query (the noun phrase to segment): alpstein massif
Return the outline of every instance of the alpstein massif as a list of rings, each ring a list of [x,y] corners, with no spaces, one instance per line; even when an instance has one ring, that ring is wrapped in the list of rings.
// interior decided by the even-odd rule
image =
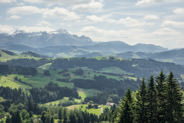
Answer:
[[[148,44],[144,44],[130,45],[125,43],[121,41],[97,42],[94,41],[88,37],[84,36],[79,36],[71,34],[65,31],[51,32],[52,33],[44,32],[40,32],[28,33],[21,31],[16,31],[15,33],[10,35],[8,34],[1,33],[0,36],[0,48],[2,49],[11,50],[15,51],[20,52],[30,51],[45,55],[52,56],[56,56],[63,57],[67,56],[71,57],[82,56],[88,56],[88,54],[92,54],[92,56],[100,55],[101,56],[112,55],[116,54],[130,51],[133,52],[149,52],[153,53],[158,52],[165,51],[168,49],[159,46]]]

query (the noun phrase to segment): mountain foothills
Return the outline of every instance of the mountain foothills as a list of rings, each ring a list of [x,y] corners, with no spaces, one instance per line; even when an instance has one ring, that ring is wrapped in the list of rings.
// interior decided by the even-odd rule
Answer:
[[[19,53],[6,50],[0,50],[0,122],[13,123],[90,123],[101,122],[134,123],[145,123],[152,122],[183,123],[183,93],[182,89],[184,86],[184,66],[166,62],[161,62],[150,59],[125,59],[118,57],[111,57],[113,56],[87,58],[83,57],[73,58],[54,58],[41,55],[30,51]],[[156,78],[152,77],[150,79],[150,75],[157,76]],[[171,71],[175,74],[175,79],[174,77]],[[165,75],[159,71],[165,72]]]

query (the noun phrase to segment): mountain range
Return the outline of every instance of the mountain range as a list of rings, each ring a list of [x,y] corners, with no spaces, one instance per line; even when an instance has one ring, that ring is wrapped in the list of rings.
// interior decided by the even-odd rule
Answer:
[[[173,62],[175,63],[184,65],[183,61],[184,59],[184,49],[179,49],[169,50],[160,46],[155,45],[151,44],[142,44],[130,45],[121,41],[96,42],[89,38],[90,37],[83,36],[79,36],[71,34],[65,31],[51,32],[53,33],[44,32],[40,32],[28,33],[21,31],[16,31],[15,33],[11,35],[3,33],[0,34],[0,48],[3,49],[13,51],[19,53],[32,52],[46,56],[53,57],[86,57],[109,56],[116,56],[121,57],[127,59],[135,58],[140,59],[154,59],[159,61],[168,62]]]
[[[0,34],[0,44],[6,48],[8,48],[14,50],[13,48],[17,47],[21,47],[19,48],[22,49],[22,47],[26,47],[25,49],[23,48],[23,50],[31,48],[36,49],[51,47],[55,47],[58,48],[62,46],[69,46],[74,48],[78,48],[86,50],[86,49],[90,50],[94,51],[93,50],[106,52],[110,52],[112,51],[117,52],[132,51],[136,51],[153,52],[164,51],[168,49],[162,48],[162,47],[149,44],[145,44],[129,45],[123,42],[119,41],[112,41],[99,43],[92,41],[93,40],[88,37],[84,36],[79,36],[71,34],[65,31],[54,32],[50,33],[44,32],[40,32],[28,33],[21,31],[16,31],[15,33],[11,35],[3,33]]]

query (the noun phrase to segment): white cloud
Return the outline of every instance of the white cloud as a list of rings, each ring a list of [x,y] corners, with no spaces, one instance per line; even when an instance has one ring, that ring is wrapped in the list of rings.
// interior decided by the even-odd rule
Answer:
[[[44,18],[50,18],[54,19],[61,18],[65,20],[73,20],[78,19],[81,17],[75,13],[68,10],[64,8],[55,7],[55,8],[50,9],[44,8],[40,8],[33,6],[20,6],[22,7],[18,7],[10,8],[8,11],[8,13],[14,16],[27,15],[35,14],[39,14],[43,15]]]
[[[184,8],[178,8],[173,11],[175,14],[184,14]]]
[[[136,27],[149,26],[153,26],[154,24],[154,23],[143,21],[145,20],[136,19],[131,17],[127,17],[118,19],[114,19],[111,17],[110,16],[112,15],[95,16],[97,15],[89,15],[91,16],[86,16],[87,20],[94,22],[102,22],[106,23],[115,24],[122,25],[128,27]],[[155,16],[150,16],[149,19],[156,19],[159,17]],[[147,18],[148,20],[148,17]]]
[[[183,28],[184,30],[184,22],[178,21],[167,20],[163,22],[162,25],[163,26],[170,26],[178,28]]]
[[[16,28],[19,30],[22,30],[28,33],[35,32],[44,32],[42,31],[50,32],[54,32],[55,30],[55,29],[45,26],[21,26]]]
[[[33,3],[42,3],[44,1],[40,0],[23,0],[24,2]]]
[[[104,18],[103,17],[99,17],[95,15],[89,15],[91,16],[86,16],[87,19],[94,22],[103,22],[104,20]]]
[[[12,15],[25,15],[34,14],[38,14],[42,13],[42,9],[32,6],[20,6],[22,7],[18,7],[10,8],[8,11],[8,13]]]
[[[41,26],[51,26],[51,24],[47,21],[43,20],[41,21],[36,25]]]
[[[138,37],[136,36],[142,36],[142,35],[144,31],[141,29],[134,29],[122,30],[118,30],[106,29],[100,28],[93,26],[86,26],[88,27],[83,27],[80,31],[79,35],[86,35],[90,37],[95,41],[111,41],[109,40],[116,41],[114,40],[126,41],[132,44],[133,44],[137,43],[135,39]],[[131,35],[134,34],[134,36]],[[137,34],[139,35],[136,35]]]
[[[174,13],[172,14],[166,15],[166,19],[168,20],[172,20],[183,21],[184,17],[184,13],[183,15],[184,11],[184,8],[175,8],[172,12]]]
[[[64,20],[75,20],[80,18],[80,16],[75,13],[68,10],[64,8],[60,8],[56,7],[57,8],[49,9],[45,9],[43,12],[43,17],[46,18],[55,18],[53,19],[58,18],[62,18]]]
[[[118,20],[112,19],[106,19],[107,22],[115,24],[119,24],[123,25],[127,27],[136,27],[149,26],[153,26],[154,24],[155,23],[150,23],[146,22],[143,20],[136,19],[131,17],[125,17],[127,18],[122,18]]]
[[[66,5],[71,5],[85,3],[87,3],[92,0],[43,0],[41,1],[52,3],[54,3]]]
[[[156,15],[147,15],[143,18],[146,20],[158,20],[160,18]]]
[[[141,6],[150,5],[164,3],[174,3],[181,2],[184,0],[139,0],[136,2],[136,6]]]
[[[6,25],[0,25],[0,33],[4,33],[13,34],[15,30],[13,27]]]
[[[10,15],[10,19],[15,19],[16,20],[21,18],[21,17],[16,15],[12,15],[11,17]]]
[[[183,34],[180,32],[179,32],[176,30],[166,27],[165,27],[154,31],[151,36],[153,37],[149,39],[153,39],[158,41],[157,43],[163,46],[170,48],[182,48],[184,47],[183,40]]]
[[[154,4],[159,0],[138,0],[136,4],[138,6],[143,5]]]
[[[161,28],[153,32],[154,35],[167,36],[171,37],[172,35],[172,37],[177,35],[181,33],[176,31],[176,30],[169,28]]]
[[[23,0],[24,2],[38,4],[44,4],[44,3],[48,5],[48,4],[51,5],[59,5],[57,4],[64,5],[68,5],[66,6],[70,5],[69,6],[77,4],[87,3],[91,1],[92,0]]]
[[[119,20],[119,23],[124,25],[128,27],[134,27],[141,26],[145,25],[145,23],[136,19],[129,17],[125,17],[127,18],[123,18]]]
[[[91,0],[89,3],[77,4],[72,7],[73,10],[80,10],[81,11],[86,10],[91,11],[89,10],[97,11],[103,8],[104,4],[103,5],[103,0],[97,0],[99,1]]]
[[[85,35],[86,35],[92,38],[94,39],[92,40],[98,41],[102,41],[115,40],[122,39],[124,37],[123,32],[124,31],[111,30],[107,30],[92,26],[88,26],[83,28],[82,28],[80,33],[78,34]]]
[[[16,0],[0,0],[0,3],[11,3],[16,2]]]
[[[14,34],[16,30],[21,30],[28,33],[35,32],[41,32],[45,31],[48,32],[52,32],[56,31],[56,30],[47,26],[12,26],[4,25],[0,25],[0,33]]]

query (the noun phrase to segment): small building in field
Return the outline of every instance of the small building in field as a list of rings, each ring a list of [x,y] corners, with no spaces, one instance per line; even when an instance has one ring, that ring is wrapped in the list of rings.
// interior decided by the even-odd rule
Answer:
[[[116,104],[111,102],[107,102],[106,105],[112,107],[116,105]]]

